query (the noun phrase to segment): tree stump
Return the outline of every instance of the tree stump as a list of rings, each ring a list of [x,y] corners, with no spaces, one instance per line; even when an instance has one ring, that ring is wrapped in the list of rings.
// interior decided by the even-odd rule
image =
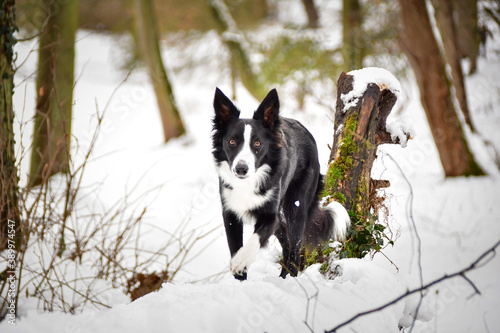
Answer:
[[[388,180],[375,180],[371,178],[371,170],[377,155],[377,147],[382,144],[393,143],[406,145],[406,140],[410,139],[411,130],[403,124],[397,126],[399,133],[393,130],[389,133],[386,123],[388,116],[396,102],[397,98],[394,87],[389,87],[392,82],[387,82],[387,78],[399,86],[399,82],[389,73],[385,70],[372,68],[373,82],[365,80],[372,75],[369,71],[362,70],[341,74],[338,80],[337,89],[337,99],[333,145],[329,161],[329,166],[325,181],[325,194],[328,203],[332,200],[337,200],[345,206],[351,217],[352,225],[348,238],[341,253],[341,257],[362,257],[372,250],[379,250],[384,242],[384,225],[377,223],[378,210],[383,202],[383,198],[378,198],[376,190],[382,188],[391,186]],[[354,81],[358,79],[367,83],[361,90],[358,83],[355,92]],[[351,73],[358,73],[365,71],[362,79]],[[380,81],[379,77],[386,77]]]

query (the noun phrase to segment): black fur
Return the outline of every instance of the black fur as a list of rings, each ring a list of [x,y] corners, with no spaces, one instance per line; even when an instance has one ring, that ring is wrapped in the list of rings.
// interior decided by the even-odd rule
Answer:
[[[229,180],[219,171],[220,186],[224,224],[231,256],[233,258],[243,245],[242,228],[244,216],[255,221],[254,232],[258,234],[261,247],[266,245],[270,236],[275,234],[281,243],[283,250],[283,268],[280,276],[284,277],[289,273],[296,276],[300,260],[299,253],[303,242],[314,245],[329,239],[332,234],[334,224],[333,215],[319,208],[319,194],[322,190],[323,186],[315,140],[308,130],[298,121],[279,116],[279,100],[276,90],[271,90],[254,114],[253,119],[239,119],[240,112],[217,87],[214,100],[215,116],[213,120],[213,154],[218,171],[226,162],[231,168],[235,157],[243,148],[238,145],[250,144],[242,142],[245,125],[252,125],[252,142],[259,141],[259,146],[253,149],[256,170],[264,165],[270,166],[266,178],[248,196],[254,198],[267,198],[262,203],[246,210],[244,214],[239,210],[238,203],[229,203],[237,181]],[[246,279],[246,271],[239,271],[234,273],[237,279]]]

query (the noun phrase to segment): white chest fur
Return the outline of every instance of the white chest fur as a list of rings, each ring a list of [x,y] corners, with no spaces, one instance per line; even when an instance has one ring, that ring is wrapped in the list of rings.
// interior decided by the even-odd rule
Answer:
[[[222,194],[222,199],[224,207],[230,210],[237,214],[240,219],[246,223],[255,223],[248,213],[248,212],[260,207],[270,200],[274,194],[274,189],[269,190],[263,194],[258,194],[257,192],[262,184],[267,180],[270,169],[269,165],[264,165],[258,168],[254,174],[250,177],[245,179],[240,179],[234,175],[231,171],[228,163],[225,161],[219,165],[218,170],[219,176],[224,183],[231,187],[223,187]]]

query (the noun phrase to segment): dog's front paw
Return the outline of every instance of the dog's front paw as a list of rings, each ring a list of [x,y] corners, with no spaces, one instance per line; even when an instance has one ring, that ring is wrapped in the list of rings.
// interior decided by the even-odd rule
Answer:
[[[233,258],[229,264],[229,266],[233,275],[241,275],[246,274],[247,270],[247,266],[245,262],[239,257],[238,256],[239,251]]]
[[[243,246],[231,260],[230,263],[230,268],[234,276],[235,275],[242,275],[247,272],[247,268],[250,264],[246,254]]]
[[[236,280],[243,281],[247,280],[247,273],[243,273],[241,274],[235,274],[233,275]]]
[[[260,248],[260,242],[258,234],[253,234],[248,241],[246,245],[239,249],[237,253],[233,257],[230,262],[230,269],[234,275],[242,275],[247,272],[247,270],[251,264],[255,261],[257,254]]]

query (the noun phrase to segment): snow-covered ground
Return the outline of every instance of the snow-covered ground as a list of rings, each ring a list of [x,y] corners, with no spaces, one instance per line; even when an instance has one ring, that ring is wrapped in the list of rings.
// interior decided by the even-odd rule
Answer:
[[[339,275],[333,280],[325,279],[313,265],[297,278],[279,279],[279,246],[276,241],[259,254],[257,262],[250,269],[248,282],[236,282],[229,273],[229,253],[222,224],[217,178],[212,162],[210,141],[213,94],[216,86],[229,93],[231,89],[227,54],[215,33],[187,37],[190,43],[180,48],[168,43],[164,53],[166,64],[171,68],[176,95],[189,134],[163,145],[161,124],[152,88],[143,70],[137,68],[121,86],[127,74],[122,68],[126,39],[80,31],[78,35],[76,65],[77,81],[74,98],[73,136],[78,139],[80,150],[75,152],[75,165],[81,162],[96,124],[96,109],[102,112],[108,102],[101,134],[86,170],[79,205],[105,211],[127,194],[149,193],[138,204],[148,207],[141,231],[140,247],[153,250],[164,244],[168,232],[175,232],[181,224],[197,236],[214,231],[198,241],[172,283],[164,284],[162,289],[130,303],[120,290],[107,291],[100,296],[112,309],[85,307],[73,315],[58,312],[48,313],[36,308],[36,301],[21,296],[15,327],[3,321],[0,326],[1,332],[199,332],[323,332],[359,313],[376,307],[420,285],[419,253],[421,257],[422,277],[425,283],[468,266],[471,262],[500,239],[500,176],[483,141],[487,139],[500,150],[500,93],[500,44],[490,45],[488,57],[479,59],[478,72],[466,80],[474,122],[482,134],[469,137],[475,154],[489,175],[484,177],[444,179],[438,156],[421,106],[415,81],[411,78],[401,81],[400,112],[392,113],[388,122],[404,118],[418,134],[404,149],[398,145],[382,146],[373,171],[374,177],[391,180],[391,187],[386,191],[391,229],[397,237],[394,247],[388,247],[372,259],[337,261]],[[465,279],[455,278],[434,286],[427,291],[413,332],[496,332],[500,324],[500,258],[491,255],[483,266],[466,275],[481,290],[479,296]],[[297,111],[291,88],[278,86],[283,115],[300,120],[315,135],[324,173],[333,135],[331,110],[308,98],[303,111]],[[32,118],[35,101],[34,74],[36,68],[36,43],[24,42],[17,45],[18,63],[27,59],[17,72],[15,101],[17,125]],[[398,325],[409,325],[419,297],[414,295],[384,310],[358,319],[339,332],[399,332]],[[236,103],[248,118],[259,104],[238,84]],[[17,142],[28,145],[32,125],[29,121],[18,134]],[[27,157],[21,168],[21,181],[25,183],[28,164]],[[420,251],[412,220],[415,224],[421,243]],[[165,263],[161,262],[154,268],[160,271]]]

